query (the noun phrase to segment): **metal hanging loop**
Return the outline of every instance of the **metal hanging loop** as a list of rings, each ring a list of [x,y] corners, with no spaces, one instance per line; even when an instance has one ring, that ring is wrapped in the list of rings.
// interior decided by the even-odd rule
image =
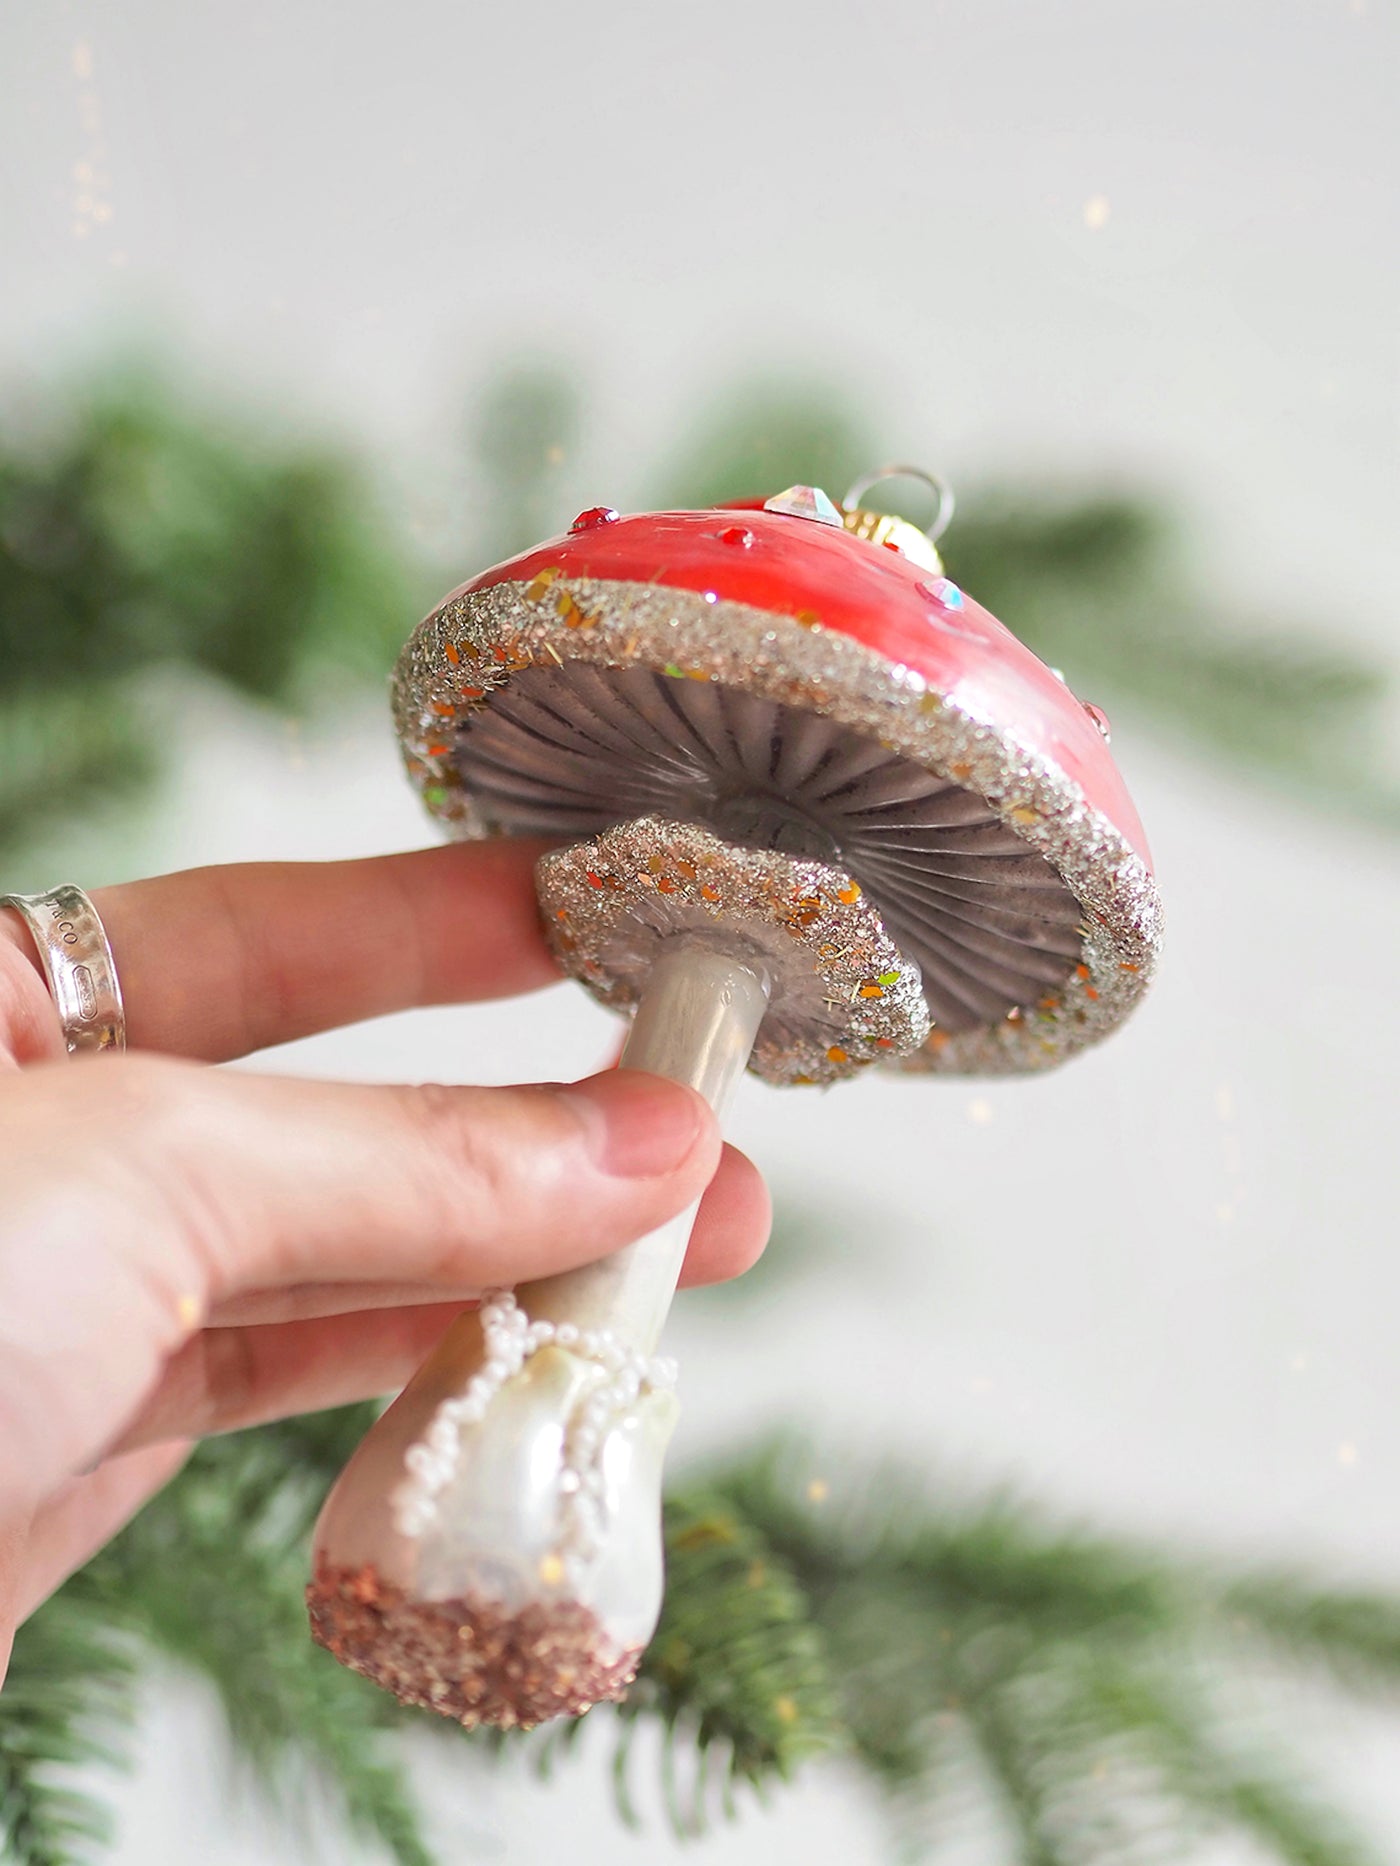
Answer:
[[[937,504],[933,518],[924,530],[925,537],[934,545],[945,534],[954,516],[955,498],[951,487],[937,475],[921,467],[904,464],[888,464],[880,467],[859,477],[844,495],[843,506],[847,512],[859,509],[864,496],[876,485],[888,479],[903,478],[916,480],[928,486],[936,496]]]

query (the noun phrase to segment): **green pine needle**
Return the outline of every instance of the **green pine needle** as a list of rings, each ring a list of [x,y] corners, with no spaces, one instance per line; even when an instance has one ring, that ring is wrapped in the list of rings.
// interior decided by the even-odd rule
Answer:
[[[667,1794],[668,1811],[678,1832],[701,1832],[709,1816],[710,1764],[720,1754],[726,1793],[735,1782],[761,1789],[769,1780],[788,1779],[803,1759],[841,1740],[824,1642],[812,1623],[803,1594],[785,1565],[726,1499],[699,1490],[668,1500],[665,1515],[667,1590],[663,1614],[637,1684],[619,1714],[624,1726],[641,1718],[657,1717],[666,1731],[665,1755],[671,1768],[680,1744],[694,1755],[690,1795],[683,1799],[672,1775]]]
[[[1285,1866],[1363,1866],[1372,1853],[1278,1755],[1238,1757],[1228,1720],[1215,1703],[1217,1683],[1240,1669],[1240,1632],[1251,1631],[1294,1656],[1328,1664],[1340,1681],[1400,1688],[1396,1662],[1400,1601],[1309,1591],[1305,1583],[1284,1577],[1222,1577],[1206,1564],[1172,1563],[1096,1538],[1045,1530],[1032,1513],[1004,1498],[933,1506],[906,1474],[817,1464],[795,1444],[780,1444],[724,1474],[715,1486],[786,1562],[826,1640],[846,1726],[857,1754],[928,1827],[965,1781],[970,1754],[1025,1866],[1119,1866],[1135,1858],[1144,1822],[1180,1846],[1193,1831],[1238,1828]]]
[[[1232,1828],[1250,1834],[1267,1856],[1291,1866],[1376,1866],[1376,1855],[1335,1811],[1307,1786],[1302,1772],[1277,1754],[1242,1753],[1182,1654],[1158,1654],[1133,1666],[1119,1662],[1094,1669],[1079,1685],[1086,1719],[1098,1729],[1099,1750],[1105,1753],[1110,1742],[1129,1749],[1150,1773],[1157,1798],[1171,1807],[1193,1813],[1203,1828]]]
[[[147,787],[157,766],[150,747],[156,736],[154,724],[127,685],[115,681],[103,688],[58,682],[40,692],[7,692],[0,683],[0,850],[36,847],[46,830],[59,825],[82,810],[93,824],[130,805]]]
[[[349,1428],[364,1424],[364,1408],[349,1408],[308,1425],[301,1439],[279,1426],[208,1442],[163,1495],[58,1595],[57,1604],[76,1592],[106,1607],[139,1632],[147,1648],[208,1679],[217,1690],[235,1751],[254,1773],[268,1799],[292,1818],[305,1806],[308,1780],[325,1781],[338,1793],[348,1827],[377,1839],[398,1866],[432,1866],[400,1765],[385,1749],[385,1728],[396,1719],[392,1702],[309,1643],[302,1594],[306,1572],[306,1540],[324,1482],[312,1459],[299,1456],[318,1437],[337,1436],[348,1453]],[[30,1624],[42,1629],[51,1606]]]
[[[173,385],[150,371],[120,373],[70,397],[70,407],[45,430],[0,445],[0,848],[32,847],[55,818],[136,793],[156,771],[168,728],[149,692],[157,675],[216,680],[244,699],[295,704],[382,677],[428,589],[415,584],[361,471],[340,452],[275,445],[228,413],[187,410]]]
[[[1300,792],[1380,821],[1400,824],[1400,796],[1378,770],[1381,749],[1376,734],[1385,676],[1356,649],[1317,639],[1295,615],[1269,620],[1232,616],[1201,591],[1182,565],[1178,539],[1164,517],[1138,500],[1086,498],[1076,502],[1033,488],[969,494],[945,548],[950,571],[1052,666],[1062,668],[1077,693],[1113,708],[1120,702]]]
[[[85,1866],[104,1857],[112,1825],[104,1804],[79,1784],[93,1768],[123,1766],[129,1761],[129,1739],[135,1716],[136,1664],[119,1625],[96,1606],[71,1596],[52,1602],[20,1631],[0,1700],[0,1853],[18,1866]]]
[[[1374,1591],[1338,1591],[1300,1574],[1277,1570],[1243,1577],[1228,1587],[1222,1604],[1232,1626],[1268,1644],[1285,1662],[1317,1666],[1346,1689],[1392,1699],[1400,1698],[1400,1600]]]
[[[673,455],[655,474],[652,502],[657,509],[707,507],[742,498],[765,498],[796,483],[819,485],[838,501],[858,476],[874,464],[878,454],[865,424],[820,385],[764,378],[737,384],[700,411]]]

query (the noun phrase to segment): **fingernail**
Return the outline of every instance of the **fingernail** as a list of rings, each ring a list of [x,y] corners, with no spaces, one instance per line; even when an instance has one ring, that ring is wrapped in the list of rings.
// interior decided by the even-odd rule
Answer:
[[[583,1123],[592,1155],[600,1170],[620,1179],[656,1177],[680,1167],[689,1157],[709,1124],[705,1104],[694,1091],[666,1079],[634,1070],[611,1070],[562,1090]]]

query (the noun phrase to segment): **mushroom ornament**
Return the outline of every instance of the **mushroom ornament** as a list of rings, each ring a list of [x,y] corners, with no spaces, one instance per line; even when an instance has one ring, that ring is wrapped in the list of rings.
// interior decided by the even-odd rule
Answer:
[[[450,835],[546,837],[558,846],[536,868],[541,912],[558,961],[604,1003],[633,1015],[623,1063],[691,1083],[719,1110],[744,1067],[775,1084],[830,1083],[873,1067],[960,1075],[1044,1070],[1107,1035],[1136,1005],[1151,975],[1161,922],[1145,837],[1109,750],[1107,720],[944,574],[935,543],[952,503],[938,481],[939,518],[929,532],[860,503],[887,468],[857,484],[840,508],[820,489],[796,486],[759,504],[624,516],[601,506],[579,515],[568,533],[487,571],[448,595],[408,641],[395,678],[396,721],[411,779]],[[656,1355],[693,1212],[596,1264],[484,1300],[461,1318],[356,1453],[322,1510],[308,1595],[314,1635],[340,1659],[397,1694],[465,1723],[532,1724],[623,1695],[654,1627],[661,1599],[660,1465],[676,1416],[673,1365]]]

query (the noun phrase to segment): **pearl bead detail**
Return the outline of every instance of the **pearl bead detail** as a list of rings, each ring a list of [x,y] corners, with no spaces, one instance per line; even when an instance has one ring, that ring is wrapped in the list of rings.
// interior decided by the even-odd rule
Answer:
[[[551,1344],[593,1363],[593,1384],[565,1424],[559,1489],[557,1554],[570,1567],[594,1558],[601,1547],[606,1509],[606,1482],[603,1464],[607,1441],[642,1395],[673,1389],[678,1371],[672,1358],[649,1358],[624,1344],[608,1330],[581,1330],[571,1322],[530,1321],[509,1290],[485,1294],[479,1312],[485,1350],[483,1362],[462,1393],[440,1404],[423,1437],[404,1454],[405,1477],[390,1498],[397,1531],[407,1539],[420,1539],[438,1516],[438,1500],[451,1482],[463,1451],[462,1431],[484,1425],[492,1401],[533,1355]]]

